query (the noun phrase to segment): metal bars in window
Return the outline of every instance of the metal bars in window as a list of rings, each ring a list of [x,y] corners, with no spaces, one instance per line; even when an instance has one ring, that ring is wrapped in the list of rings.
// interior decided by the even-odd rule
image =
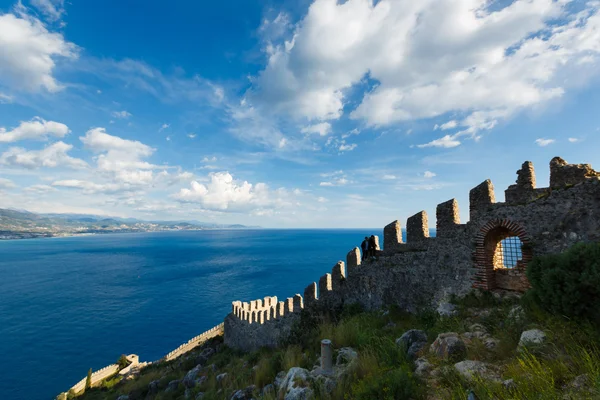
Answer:
[[[502,240],[498,250],[502,254],[499,254],[501,258],[501,263],[504,268],[513,268],[517,266],[518,261],[522,261],[522,243],[518,236],[512,236]]]

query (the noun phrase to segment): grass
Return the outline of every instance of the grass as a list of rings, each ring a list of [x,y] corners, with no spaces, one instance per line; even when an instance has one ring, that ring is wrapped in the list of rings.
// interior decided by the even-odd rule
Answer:
[[[466,399],[471,390],[481,399],[561,399],[566,398],[583,399],[599,397],[589,392],[571,387],[575,378],[586,375],[588,387],[600,392],[600,329],[592,324],[551,314],[539,308],[527,298],[500,301],[490,294],[469,295],[461,299],[452,299],[457,306],[457,314],[450,318],[441,318],[433,311],[425,311],[417,315],[409,314],[397,308],[368,312],[355,305],[332,311],[330,315],[317,317],[303,314],[301,322],[293,328],[291,339],[279,348],[243,353],[223,346],[207,363],[215,365],[216,371],[209,370],[202,372],[208,378],[203,385],[190,390],[193,399],[199,391],[204,393],[204,399],[229,399],[235,391],[255,385],[254,398],[258,397],[263,387],[272,383],[279,372],[296,366],[311,370],[319,356],[320,341],[325,338],[332,340],[334,350],[351,346],[359,355],[331,391],[324,379],[317,379],[309,383],[317,399],[425,399],[433,397],[444,399]],[[438,359],[424,352],[428,360],[440,372],[434,377],[420,378],[415,376],[413,364],[394,341],[409,329],[423,329],[428,335],[428,345],[442,332],[467,332],[473,323],[481,324],[498,343],[494,349],[488,349],[483,340],[475,338],[468,343],[468,359],[481,361],[494,365],[501,379],[497,381],[476,377],[469,380],[460,375],[449,362]],[[115,398],[120,394],[129,394],[131,399],[183,399],[185,390],[182,384],[170,393],[164,392],[170,381],[183,378],[196,364],[194,354],[201,352],[201,347],[188,357],[144,369],[136,380],[112,379],[80,396],[80,400]],[[537,327],[547,333],[547,342],[543,347],[517,352],[521,332]],[[160,393],[153,397],[148,395],[148,385],[157,379]],[[520,318],[510,318],[511,310],[519,305],[524,309]],[[512,378],[514,385],[508,389],[501,382]],[[227,372],[227,378],[218,383],[215,376]],[[269,393],[263,399],[277,399],[276,393]]]

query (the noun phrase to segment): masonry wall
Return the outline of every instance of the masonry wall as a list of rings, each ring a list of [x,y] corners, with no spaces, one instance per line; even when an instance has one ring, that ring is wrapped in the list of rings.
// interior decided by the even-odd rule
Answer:
[[[310,312],[318,312],[356,302],[369,309],[377,309],[384,305],[394,304],[411,312],[427,306],[435,306],[452,294],[463,295],[472,289],[525,291],[529,286],[525,273],[526,264],[533,256],[562,252],[577,242],[600,241],[600,175],[587,164],[570,164],[556,156],[550,163],[550,187],[537,189],[533,164],[526,161],[517,172],[517,183],[506,190],[504,203],[497,203],[493,184],[489,179],[471,189],[469,197],[469,222],[461,224],[458,216],[459,205],[454,199],[441,203],[436,210],[436,238],[428,236],[429,217],[423,210],[407,219],[407,243],[403,243],[399,234],[400,222],[396,220],[384,228],[384,249],[377,252],[378,260],[361,262],[360,251],[356,248],[349,252],[345,263],[340,262],[317,282],[307,285],[304,298],[296,294],[296,302],[304,302],[303,307],[268,311],[272,305],[233,302],[233,312],[224,320],[225,344],[249,351],[264,346],[275,346],[288,334],[301,309]],[[496,256],[500,241],[509,237],[519,237],[523,259],[513,268],[498,268]]]
[[[105,379],[113,375],[118,372],[119,366],[116,364],[112,364],[92,373],[91,381],[91,385],[93,386]],[[75,393],[79,393],[85,389],[86,382],[87,380],[87,376],[80,381],[71,388]]]
[[[180,346],[176,349],[168,353],[162,360],[170,361],[188,352],[201,345],[208,340],[213,338],[224,334],[224,325],[225,324],[221,323],[200,335],[196,336]]]

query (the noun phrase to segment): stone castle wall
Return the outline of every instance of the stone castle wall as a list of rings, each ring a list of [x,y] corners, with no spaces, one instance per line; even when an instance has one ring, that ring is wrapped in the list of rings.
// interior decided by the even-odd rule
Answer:
[[[196,347],[213,338],[224,334],[224,325],[225,324],[221,323],[200,335],[196,336],[180,346],[176,349],[168,353],[163,359],[165,361],[170,361],[192,350]]]
[[[339,261],[330,272],[306,287],[303,297],[298,294],[282,303],[271,297],[249,303],[233,302],[231,314],[224,321],[225,344],[245,350],[253,350],[263,346],[274,346],[289,334],[293,322],[299,318],[299,312],[304,309],[316,312],[357,302],[370,310],[393,304],[412,312],[424,306],[434,306],[452,294],[463,295],[472,289],[525,291],[529,286],[525,273],[526,264],[536,255],[558,253],[578,242],[600,241],[600,175],[587,164],[569,164],[557,156],[550,163],[550,188],[537,188],[533,163],[525,162],[517,173],[517,182],[505,191],[505,202],[497,203],[492,182],[488,179],[471,190],[469,196],[469,222],[461,225],[459,217],[459,205],[455,199],[439,204],[436,210],[436,238],[429,237],[429,218],[424,210],[408,218],[406,226],[407,241],[403,244],[400,221],[394,221],[383,229],[383,250],[377,250],[377,260],[361,262],[360,250],[356,248],[347,253],[345,262]],[[503,241],[508,238],[519,241],[520,260],[510,268],[505,267]]]
[[[93,372],[91,378],[91,382],[92,386],[93,386],[105,379],[115,374],[119,370],[119,366],[116,364],[112,364],[97,371]],[[87,376],[73,386],[71,389],[76,393],[82,392],[85,388],[86,383],[87,379]]]

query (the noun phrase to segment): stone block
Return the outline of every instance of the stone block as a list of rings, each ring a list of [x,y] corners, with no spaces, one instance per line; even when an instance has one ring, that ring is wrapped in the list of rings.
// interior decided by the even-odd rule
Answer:
[[[388,251],[393,250],[399,247],[399,244],[403,243],[401,229],[401,223],[397,220],[384,227],[384,250]]]
[[[428,219],[426,211],[422,211],[408,218],[407,223],[407,241],[408,243],[421,241],[429,237]]]

